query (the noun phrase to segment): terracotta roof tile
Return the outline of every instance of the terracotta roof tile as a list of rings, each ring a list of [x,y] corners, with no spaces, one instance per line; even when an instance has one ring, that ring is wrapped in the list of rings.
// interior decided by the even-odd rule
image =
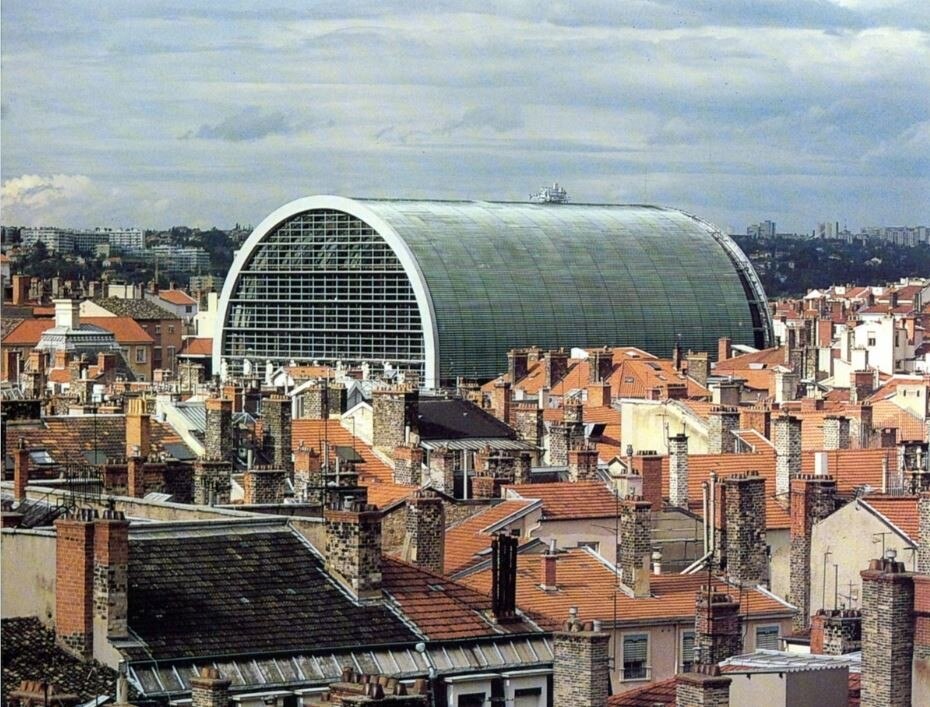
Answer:
[[[183,356],[212,356],[212,352],[213,338],[189,338],[184,341],[184,345],[180,353]]]
[[[610,697],[607,702],[608,707],[656,707],[660,705],[676,705],[676,678],[670,678],[631,689]]]
[[[509,485],[505,487],[506,498],[536,499],[543,502],[543,515],[545,519],[560,520],[616,517],[618,508],[618,499],[603,482],[597,481],[567,482]]]
[[[899,406],[893,400],[881,400],[872,404],[873,422],[873,428],[894,428],[898,429],[897,441],[923,441],[927,438],[924,424],[917,416]]]
[[[445,543],[444,572],[448,575],[456,573],[483,560],[475,555],[491,547],[492,535],[484,530],[488,527],[512,515],[529,508],[533,502],[526,500],[506,500],[470,517],[446,530]]]
[[[188,305],[193,305],[198,304],[196,300],[182,290],[172,289],[159,291],[158,298],[170,304],[183,306]]]
[[[81,322],[99,327],[114,334],[117,342],[123,344],[142,344],[155,342],[133,319],[126,317],[82,317]],[[45,330],[55,327],[54,319],[27,319],[11,330],[3,340],[4,344],[10,346],[36,346]]]
[[[705,397],[710,395],[709,390],[677,371],[670,359],[625,359],[615,369],[609,380],[613,397],[636,398],[645,398],[650,389],[684,384],[689,397]]]
[[[567,618],[571,607],[577,607],[582,620],[612,621],[616,614],[617,622],[678,619],[693,622],[696,592],[708,582],[705,574],[683,575],[675,573],[650,576],[652,597],[635,599],[618,589],[616,573],[586,549],[574,548],[559,554],[556,569],[557,591],[544,590],[540,587],[543,554],[518,554],[517,589],[517,606],[545,617],[557,625]],[[793,611],[769,595],[750,589],[743,594],[742,615],[791,615]],[[487,568],[469,575],[460,581],[483,592],[491,591],[491,569]],[[714,580],[716,588],[726,587],[723,582]],[[740,590],[730,589],[736,595]]]
[[[919,542],[918,496],[890,496],[870,495],[860,500],[883,516],[915,542]]]
[[[785,365],[785,347],[780,346],[761,350],[754,352],[734,356],[724,361],[718,361],[715,366],[714,373],[719,374],[725,372],[734,372],[750,368],[750,364],[762,364],[768,367],[773,367],[777,365]]]

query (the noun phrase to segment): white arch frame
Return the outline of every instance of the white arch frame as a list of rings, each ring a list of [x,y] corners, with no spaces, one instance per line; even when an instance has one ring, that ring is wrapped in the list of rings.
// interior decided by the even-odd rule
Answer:
[[[433,389],[438,387],[439,360],[438,333],[434,308],[428,286],[418,263],[408,245],[392,226],[361,201],[344,197],[328,195],[317,195],[294,200],[275,210],[256,227],[236,254],[223,288],[218,307],[216,327],[212,350],[213,372],[221,371],[222,345],[230,297],[238,283],[244,267],[251,257],[254,250],[271,232],[287,220],[302,213],[314,210],[325,209],[340,211],[359,219],[375,230],[384,240],[398,258],[413,289],[423,329],[425,365],[423,387]]]

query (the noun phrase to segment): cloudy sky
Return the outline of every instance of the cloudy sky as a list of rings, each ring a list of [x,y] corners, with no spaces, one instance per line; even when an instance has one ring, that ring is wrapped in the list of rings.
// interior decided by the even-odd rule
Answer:
[[[3,0],[2,19],[2,220],[4,224],[169,226],[256,223],[280,204],[308,194],[518,200],[556,178],[576,201],[673,205],[738,231],[761,219],[776,219],[780,230],[810,231],[818,221],[838,220],[853,229],[874,224],[930,224],[930,3],[925,0],[577,0],[481,2],[296,2],[288,4],[241,2]]]

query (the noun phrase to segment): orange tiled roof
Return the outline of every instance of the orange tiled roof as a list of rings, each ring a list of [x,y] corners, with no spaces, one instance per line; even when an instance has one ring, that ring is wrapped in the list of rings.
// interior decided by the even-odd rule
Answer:
[[[540,588],[543,554],[518,554],[517,589],[517,604],[520,608],[546,617],[554,623],[562,623],[568,616],[570,607],[577,607],[582,620],[613,621],[615,609],[618,623],[674,619],[694,622],[695,595],[707,581],[705,574],[685,575],[674,573],[650,576],[652,597],[635,599],[618,589],[616,573],[594,555],[583,548],[574,548],[559,554],[556,569],[557,592]],[[757,590],[748,590],[742,594],[741,615],[791,615],[793,611],[772,597]],[[483,592],[489,592],[491,587],[491,568],[486,568],[465,577],[462,582]],[[727,587],[716,579],[713,583],[718,590]],[[738,589],[728,588],[734,595],[741,595]]]
[[[674,677],[634,688],[608,698],[607,707],[657,707],[661,705],[675,705],[677,697],[676,679]]]
[[[883,516],[895,526],[907,535],[913,542],[918,542],[920,536],[919,525],[918,496],[892,496],[870,495],[861,499],[861,501]]]
[[[564,395],[573,390],[586,388],[589,382],[590,368],[590,363],[588,359],[584,359],[579,361],[572,366],[567,373],[552,389],[552,394],[557,395]]]
[[[615,369],[609,380],[613,397],[637,398],[646,398],[649,389],[678,384],[686,384],[688,397],[708,397],[710,393],[708,389],[675,370],[673,363],[670,359],[625,359]]]
[[[896,450],[892,448],[876,448],[872,449],[858,449],[834,450],[826,453],[830,475],[836,479],[838,492],[844,494],[852,493],[857,487],[868,485],[874,488],[881,488],[882,478],[882,459],[887,458],[889,462],[889,468],[894,469],[896,462]],[[814,473],[814,451],[802,451],[802,473]]]
[[[563,482],[509,485],[505,487],[506,498],[536,499],[543,502],[543,515],[544,519],[563,520],[613,517],[617,516],[617,498],[602,481],[586,481],[584,482]]]
[[[417,487],[395,484],[393,480],[393,469],[385,463],[359,438],[353,438],[351,432],[342,427],[337,420],[321,420],[295,419],[292,423],[292,446],[296,450],[302,442],[318,450],[322,449],[322,442],[327,439],[331,447],[340,446],[353,447],[363,460],[358,466],[359,482],[367,487],[369,503],[382,507],[409,496]]]
[[[491,547],[492,535],[482,531],[486,528],[510,516],[526,509],[532,505],[532,501],[522,500],[506,500],[464,520],[446,530],[444,568],[445,573],[450,575],[482,560],[476,554]]]
[[[212,352],[213,338],[190,338],[185,340],[184,345],[179,355],[198,356],[211,356]]]
[[[873,428],[894,428],[898,430],[897,437],[898,441],[923,441],[927,438],[924,424],[917,416],[899,406],[891,400],[880,400],[872,404],[873,422]]]
[[[780,346],[734,356],[724,361],[718,361],[714,368],[714,373],[719,374],[725,372],[735,372],[750,368],[750,364],[762,364],[767,367],[773,367],[777,365],[785,365],[785,347]]]
[[[173,289],[160,291],[158,294],[159,298],[173,305],[190,305],[197,304],[197,301],[189,295],[181,290]]]
[[[154,341],[135,320],[127,317],[82,317],[81,322],[93,325],[113,333],[118,343],[125,344],[140,344],[153,343]],[[43,333],[56,325],[53,319],[26,319],[6,335],[2,342],[9,346],[33,346],[37,345]]]
[[[10,346],[36,346],[43,332],[54,326],[54,321],[46,319],[25,319],[10,331],[3,339],[3,343]]]
[[[492,604],[489,596],[463,584],[391,557],[386,556],[382,562],[383,588],[404,614],[429,640],[450,640],[497,635],[503,633],[521,633],[533,631],[532,627],[523,622],[511,624],[500,624],[493,621],[491,610]]]

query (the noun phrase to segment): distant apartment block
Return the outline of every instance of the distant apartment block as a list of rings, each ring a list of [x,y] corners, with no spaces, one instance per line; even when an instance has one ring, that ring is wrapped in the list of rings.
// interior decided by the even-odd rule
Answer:
[[[211,266],[211,261],[209,253],[201,248],[191,247],[179,247],[166,245],[152,247],[148,252],[162,265],[167,269],[179,272],[197,273],[209,270]]]
[[[141,229],[133,228],[118,229],[102,228],[91,230],[85,230],[51,227],[29,227],[22,229],[22,241],[25,246],[34,247],[38,241],[43,242],[49,251],[64,253],[76,252],[83,253],[93,253],[98,245],[108,244],[112,249],[122,252],[141,252],[144,248],[144,237]]]
[[[772,221],[766,220],[759,223],[748,226],[746,232],[747,236],[758,238],[768,238],[776,236],[776,224]]]

